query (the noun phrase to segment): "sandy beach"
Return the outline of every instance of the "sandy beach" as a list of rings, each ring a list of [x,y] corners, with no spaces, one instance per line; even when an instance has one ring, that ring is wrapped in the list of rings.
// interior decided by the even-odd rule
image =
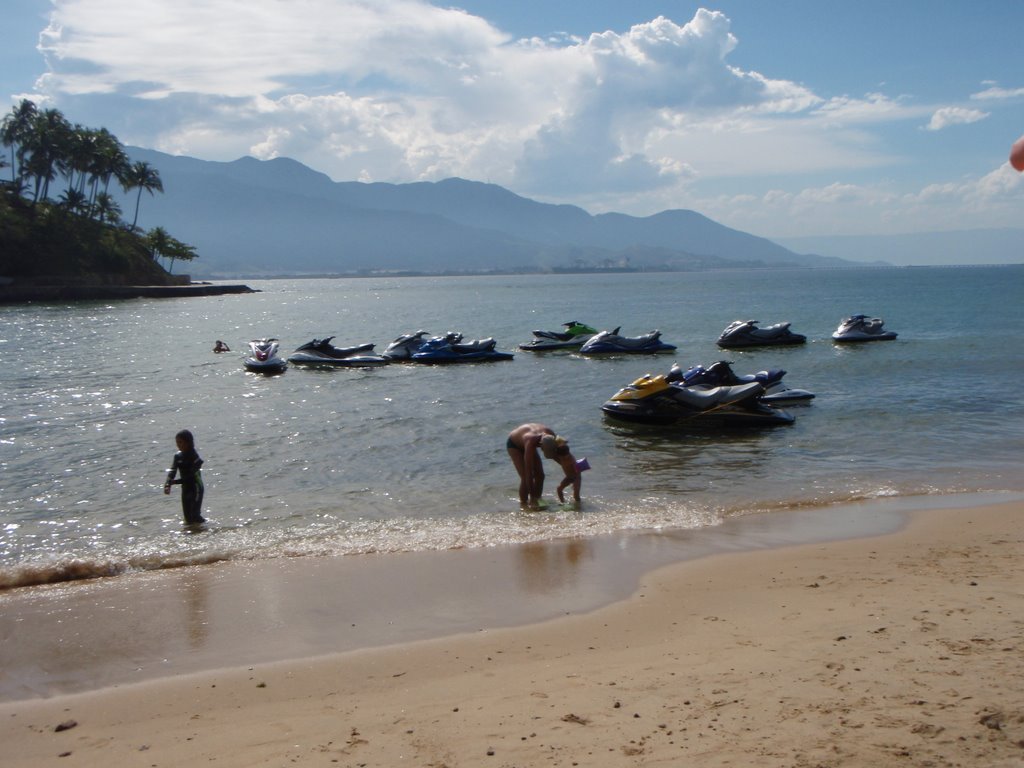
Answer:
[[[1024,568],[1021,527],[1024,502],[919,511],[898,531],[866,538],[712,554],[641,574],[634,593],[607,605],[523,626],[485,629],[303,659],[223,667],[78,693],[0,703],[0,730],[5,766],[356,766],[686,766],[1023,766],[1024,762]],[[42,623],[3,637],[4,645],[30,643]],[[515,589],[516,600],[528,600],[527,590]]]

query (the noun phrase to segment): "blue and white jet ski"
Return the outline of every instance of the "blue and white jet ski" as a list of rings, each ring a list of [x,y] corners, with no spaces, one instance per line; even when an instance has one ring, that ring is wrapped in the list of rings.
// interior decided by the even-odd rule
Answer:
[[[496,341],[492,338],[464,341],[461,333],[451,332],[442,337],[433,337],[424,342],[411,357],[412,363],[439,364],[500,361],[513,359],[513,354],[496,350]]]

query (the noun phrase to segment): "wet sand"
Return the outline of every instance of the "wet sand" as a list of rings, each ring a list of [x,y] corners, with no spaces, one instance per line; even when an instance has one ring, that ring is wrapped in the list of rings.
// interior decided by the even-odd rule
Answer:
[[[914,505],[948,502],[965,506],[966,498],[945,497],[891,500],[748,516],[709,529],[624,533],[612,536],[544,542],[529,545],[418,553],[226,563],[142,573],[0,592],[0,637],[13,641],[0,644],[0,701],[70,693],[225,667],[296,659],[476,631],[535,623],[560,616],[585,613],[631,595],[644,575],[664,565],[719,553],[874,534],[897,528]]]
[[[308,764],[372,766],[690,765],[1021,765],[1024,760],[1024,570],[1021,525],[1024,502],[914,512],[906,526],[903,505],[881,505],[830,519],[819,510],[741,520],[711,531],[650,534],[473,552],[208,567],[3,595],[0,730],[7,765],[263,765]],[[927,500],[933,508],[962,501],[944,497]]]

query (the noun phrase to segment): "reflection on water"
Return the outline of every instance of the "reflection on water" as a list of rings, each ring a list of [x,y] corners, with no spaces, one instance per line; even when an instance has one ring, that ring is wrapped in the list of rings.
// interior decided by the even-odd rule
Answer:
[[[626,428],[609,429],[615,444],[615,470],[633,479],[632,487],[666,493],[690,493],[706,490],[709,479],[736,477],[748,481],[763,475],[770,465],[768,454],[773,448],[777,439],[769,430],[732,430],[716,433],[707,430],[688,432],[666,427],[643,426],[638,429]]]
[[[574,583],[580,574],[580,568],[584,560],[593,557],[593,543],[586,539],[571,539],[566,541],[528,543],[516,549],[519,586],[528,594],[546,594]]]
[[[210,583],[211,575],[207,569],[197,568],[188,568],[183,571],[181,588],[179,591],[184,601],[186,634],[190,647],[194,650],[201,648],[204,644],[209,634],[208,616]]]

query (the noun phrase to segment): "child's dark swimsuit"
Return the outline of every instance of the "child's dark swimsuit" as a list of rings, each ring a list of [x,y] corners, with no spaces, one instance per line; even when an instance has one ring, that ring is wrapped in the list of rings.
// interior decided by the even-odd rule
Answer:
[[[515,450],[521,453],[525,453],[525,449],[519,446],[514,443],[511,437],[509,437],[506,442],[506,448],[509,450]]]
[[[182,488],[182,508],[185,521],[190,524],[205,522],[201,514],[202,503],[204,494],[204,487],[200,471],[203,461],[196,451],[192,448],[175,454],[167,479],[168,484],[180,484]],[[180,480],[174,481],[175,473],[180,473]]]

